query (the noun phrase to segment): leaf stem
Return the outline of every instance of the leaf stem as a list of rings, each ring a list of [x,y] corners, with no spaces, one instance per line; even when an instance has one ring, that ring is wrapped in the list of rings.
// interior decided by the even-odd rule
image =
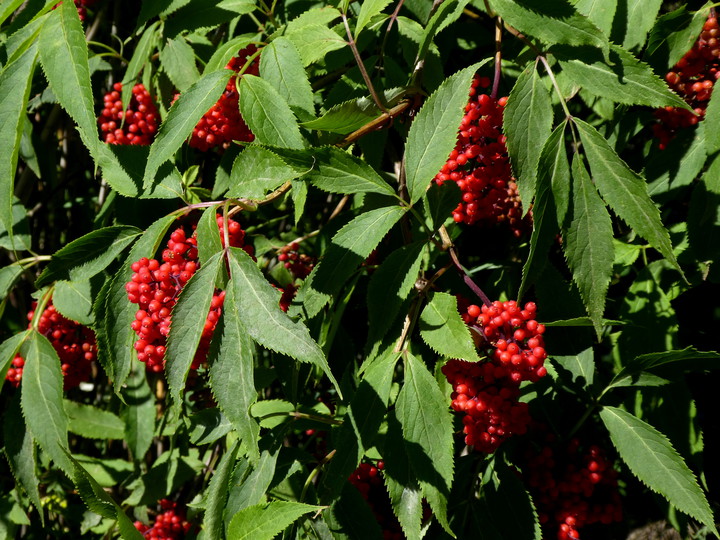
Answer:
[[[305,482],[298,502],[303,502],[304,500],[310,485],[314,479],[325,465],[331,461],[337,451],[334,449],[326,455],[311,472]]]
[[[494,65],[494,76],[491,94],[491,99],[496,99],[497,97],[501,75],[502,61],[502,19],[498,16],[495,21],[495,43],[496,49]]]
[[[492,303],[489,298],[475,282],[471,278],[460,262],[455,248],[444,225],[440,227],[439,232],[444,246],[450,255],[452,261],[456,268],[462,275],[465,283],[473,292],[477,297],[481,299],[484,305],[490,306]]]
[[[355,41],[350,28],[346,14],[341,14],[348,38],[348,42],[364,81],[375,103],[385,114],[389,112],[374,87],[361,58]]]
[[[399,115],[412,105],[413,100],[409,99],[405,99],[397,105],[387,110],[383,109],[383,113],[355,131],[346,136],[343,140],[335,145],[339,147],[344,147],[349,145],[368,133],[381,129],[385,123]]]

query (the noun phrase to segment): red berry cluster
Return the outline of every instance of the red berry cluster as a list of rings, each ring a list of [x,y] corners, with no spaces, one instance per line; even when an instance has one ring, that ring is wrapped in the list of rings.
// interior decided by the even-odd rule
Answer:
[[[582,446],[578,439],[573,439],[563,448],[556,444],[554,436],[548,435],[542,449],[538,454],[528,449],[523,466],[523,475],[537,509],[540,522],[546,531],[556,532],[558,540],[576,540],[580,538],[579,529],[586,525],[597,523],[607,524],[622,521],[622,511],[617,482],[617,474],[601,448],[596,445]]]
[[[487,306],[468,305],[462,319],[480,335],[480,347],[488,356],[488,362],[475,363],[452,359],[441,369],[453,388],[451,407],[456,411],[465,413],[463,420],[466,444],[484,453],[492,453],[511,435],[524,434],[531,419],[527,404],[519,401],[520,394],[519,386],[522,381],[537,381],[547,373],[543,363],[546,356],[542,334],[545,328],[535,320],[536,305],[529,301],[522,310],[515,301],[497,302]]]
[[[155,521],[152,527],[146,525],[139,521],[134,522],[135,528],[142,533],[145,538],[149,540],[176,540],[183,539],[192,527],[191,523],[187,521],[185,513],[177,509],[177,503],[162,499],[159,503],[163,511],[156,516]]]
[[[236,85],[236,77],[233,76],[229,81],[223,94],[216,103],[200,120],[194,129],[189,143],[192,147],[205,151],[220,146],[226,149],[233,140],[250,142],[254,140],[254,136],[240,114],[239,109],[239,97]],[[228,64],[225,68],[238,72],[246,63],[247,59],[257,51],[255,44],[242,49]],[[244,73],[259,75],[259,63],[256,57],[250,64]]]
[[[77,9],[80,20],[84,21],[87,15],[87,8],[93,6],[96,2],[96,0],[74,0],[74,3]],[[63,3],[59,2],[52,7],[55,9]]]
[[[299,242],[294,242],[281,248],[277,259],[289,270],[294,280],[301,280],[306,278],[311,272],[317,262],[315,258],[308,255],[299,253]],[[281,289],[282,295],[280,302],[280,306],[283,311],[287,311],[298,290],[298,286],[293,282],[285,286]]]
[[[508,98],[495,99],[486,94],[478,94],[478,87],[486,88],[491,85],[489,78],[476,76],[473,80],[468,103],[460,126],[457,144],[448,159],[434,179],[438,186],[449,180],[456,182],[462,193],[462,200],[452,214],[456,222],[470,224],[478,223],[488,225],[507,223],[515,236],[520,236],[529,225],[529,219],[522,220],[522,210],[516,186],[512,174],[505,142],[506,138],[502,133],[503,110]]]
[[[393,512],[387,492],[384,487],[382,478],[380,474],[384,467],[384,461],[378,461],[377,466],[367,463],[361,463],[349,478],[349,482],[356,487],[370,507],[383,533],[384,540],[403,540],[404,536],[399,522]]]
[[[98,120],[104,140],[109,144],[130,145],[150,145],[159,126],[159,113],[148,92],[142,84],[136,84],[132,89],[132,96],[127,110],[123,112],[121,97],[122,83],[114,83],[112,91],[104,95],[104,107]]]
[[[90,379],[92,372],[92,364],[96,357],[95,335],[92,330],[76,322],[66,318],[56,311],[55,307],[51,303],[42,313],[38,322],[38,331],[48,339],[56,351],[61,362],[65,390],[77,387],[80,383]],[[20,383],[25,362],[21,355],[16,355],[6,375],[6,379],[17,387]],[[28,320],[32,320],[34,316],[35,303],[32,310],[27,314]]]
[[[693,46],[666,75],[665,79],[669,86],[683,98],[694,110],[695,114],[685,109],[670,107],[659,109],[654,113],[660,122],[653,125],[654,134],[659,140],[659,147],[664,150],[678,129],[697,124],[704,116],[714,85],[720,76],[720,29],[717,18],[711,15],[704,24],[703,29],[698,39]]]
[[[166,249],[162,253],[162,264],[156,259],[143,258],[132,264],[133,275],[126,285],[129,300],[140,307],[131,326],[139,338],[135,343],[138,359],[146,364],[148,368],[156,372],[163,371],[167,337],[170,330],[172,310],[182,289],[199,267],[196,235],[194,233],[189,239],[181,226],[171,233]],[[192,364],[192,369],[196,369],[205,361],[214,329],[221,314],[225,295],[225,291],[216,291],[211,302],[211,308],[208,314],[197,351]],[[244,246],[245,233],[238,222],[230,219],[227,224],[230,246],[241,247],[250,253],[251,246]],[[218,214],[217,221],[221,238],[224,244],[223,231],[223,218]]]

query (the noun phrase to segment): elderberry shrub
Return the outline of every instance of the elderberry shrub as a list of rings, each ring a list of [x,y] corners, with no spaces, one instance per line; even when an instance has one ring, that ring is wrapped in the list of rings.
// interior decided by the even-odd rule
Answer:
[[[147,368],[156,372],[162,371],[164,366],[167,338],[170,330],[172,310],[182,289],[199,268],[197,242],[194,234],[188,238],[184,229],[180,227],[172,232],[166,248],[162,254],[162,262],[144,257],[132,264],[133,275],[126,285],[126,289],[130,302],[137,304],[139,308],[131,325],[139,339],[134,343],[138,359],[146,364]],[[211,301],[211,306],[191,368],[196,369],[205,361],[214,330],[221,314],[225,295],[225,291],[215,291]],[[228,219],[228,233],[230,246],[243,248],[252,255],[252,247],[244,245],[245,233],[238,222]],[[221,239],[224,246],[223,218],[220,214],[216,218]]]
[[[61,315],[50,303],[39,317],[37,330],[48,339],[60,358],[65,391],[77,387],[82,382],[88,381],[91,377],[93,364],[97,355],[94,331]],[[14,357],[5,377],[13,386],[18,387],[21,381],[25,362],[24,358],[18,354]],[[36,303],[33,303],[33,308],[27,315],[28,321],[32,320],[35,314]]]
[[[660,121],[653,125],[653,131],[659,142],[659,148],[664,150],[679,129],[695,125],[704,118],[706,109],[716,82],[720,76],[720,28],[716,17],[711,16],[705,21],[701,34],[690,50],[678,61],[671,71],[666,74],[665,79],[669,86],[683,98],[695,112],[675,107],[667,107],[656,110],[655,115]]]
[[[104,95],[104,107],[98,121],[103,138],[106,143],[124,145],[147,145],[151,144],[158,128],[159,122],[159,113],[148,92],[142,84],[135,84],[132,89],[132,96],[127,110],[123,111],[121,97],[122,83],[114,83],[112,91]]]
[[[503,110],[508,98],[495,99],[489,95],[478,92],[478,88],[487,88],[490,84],[489,78],[476,76],[472,82],[469,101],[460,125],[456,146],[434,180],[439,186],[448,181],[455,181],[462,193],[462,199],[452,214],[454,221],[459,223],[487,225],[506,224],[516,237],[530,228],[530,218],[523,219],[521,205],[516,184],[513,178],[506,146],[506,137],[502,133]]]
[[[237,77],[233,76],[228,82],[224,92],[213,107],[204,114],[194,129],[189,143],[191,147],[204,151],[217,147],[227,149],[232,141],[253,142],[254,136],[240,114],[239,109],[239,95],[237,89]],[[225,67],[238,73],[244,67],[250,56],[257,52],[257,47],[253,44],[241,50]],[[244,73],[259,75],[259,62],[255,57],[246,68]]]

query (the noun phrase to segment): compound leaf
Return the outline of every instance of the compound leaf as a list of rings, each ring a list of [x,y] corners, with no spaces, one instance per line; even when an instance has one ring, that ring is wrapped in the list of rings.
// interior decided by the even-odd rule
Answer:
[[[422,312],[419,325],[422,338],[433,350],[446,357],[462,359],[468,361],[480,361],[469,328],[463,321],[458,311],[456,298],[451,294],[436,292]]]

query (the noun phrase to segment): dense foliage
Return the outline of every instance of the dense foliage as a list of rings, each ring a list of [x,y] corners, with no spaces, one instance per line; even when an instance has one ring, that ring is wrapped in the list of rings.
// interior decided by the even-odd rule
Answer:
[[[712,92],[720,73],[720,33],[714,7],[648,0],[220,0],[63,0],[8,0],[0,3],[0,231],[2,462],[0,468],[0,538],[347,538],[624,539],[632,530],[664,519],[687,538],[717,537],[715,514],[720,503],[719,428],[715,420],[720,230],[720,93]]]

